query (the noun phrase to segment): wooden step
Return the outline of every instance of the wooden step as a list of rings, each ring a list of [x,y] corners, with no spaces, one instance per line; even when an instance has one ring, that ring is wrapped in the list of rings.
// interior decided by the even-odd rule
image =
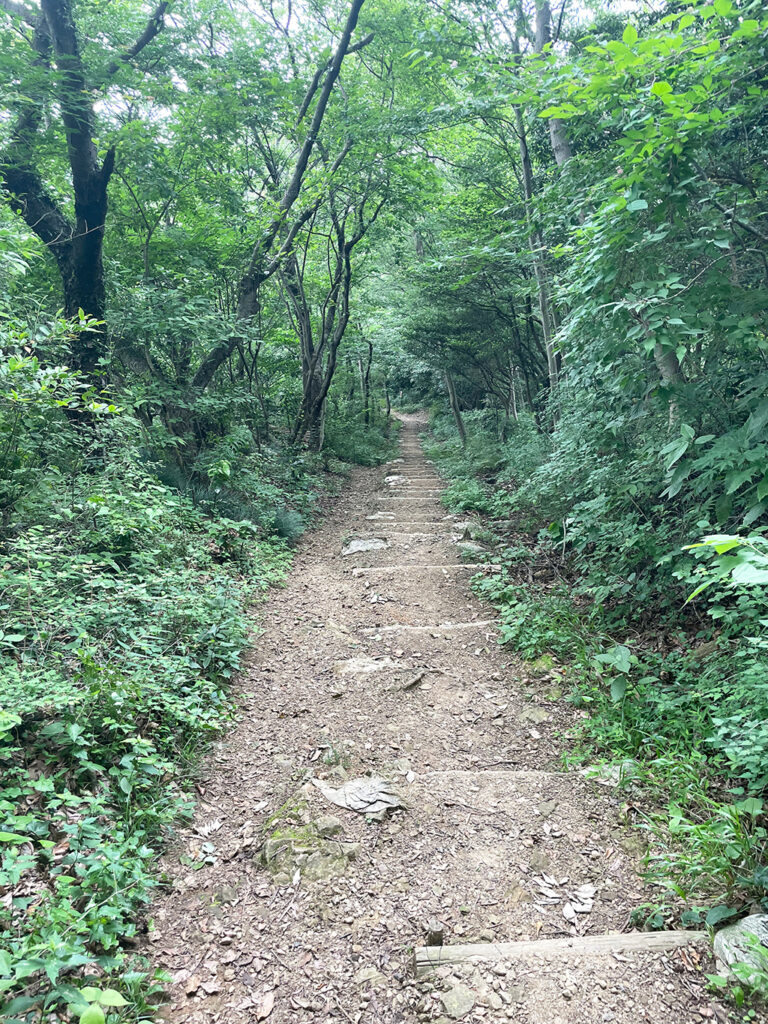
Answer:
[[[416,947],[412,960],[412,969],[416,976],[442,965],[469,962],[493,962],[519,960],[533,956],[559,959],[595,955],[609,955],[613,953],[658,952],[695,944],[709,943],[709,934],[704,931],[688,931],[676,930],[660,932],[635,932],[551,939],[530,940],[502,943],[480,943]]]

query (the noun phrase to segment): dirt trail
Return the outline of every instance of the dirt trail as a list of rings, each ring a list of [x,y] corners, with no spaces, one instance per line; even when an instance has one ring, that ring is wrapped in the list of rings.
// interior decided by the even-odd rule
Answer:
[[[361,470],[322,528],[303,544],[286,588],[272,599],[240,687],[241,721],[207,759],[197,817],[164,859],[172,887],[155,905],[147,952],[174,977],[163,1016],[172,1022],[308,1022],[516,1021],[520,1024],[698,1022],[720,1014],[703,991],[701,947],[649,953],[581,954],[578,945],[552,956],[535,954],[491,964],[443,965],[415,980],[411,971],[411,949],[424,943],[430,918],[443,923],[447,945],[618,933],[629,928],[629,912],[647,898],[635,869],[632,838],[620,825],[614,791],[557,769],[558,736],[578,713],[562,704],[550,681],[525,679],[497,644],[491,611],[472,595],[455,534],[458,517],[446,515],[439,502],[439,480],[420,450],[417,419],[405,417],[400,460],[378,470]],[[310,780],[319,779],[334,787],[372,772],[392,781],[407,807],[378,822],[333,805]],[[386,539],[387,547],[341,555],[350,540]],[[575,927],[567,918],[566,902],[577,909]]]

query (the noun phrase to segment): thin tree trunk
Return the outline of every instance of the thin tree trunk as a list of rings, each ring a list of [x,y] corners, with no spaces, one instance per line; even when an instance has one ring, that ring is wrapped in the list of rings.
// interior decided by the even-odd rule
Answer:
[[[555,161],[558,167],[564,166],[572,157],[572,151],[564,120],[549,117],[548,122],[551,147]],[[551,7],[548,0],[539,0],[536,5],[536,23],[535,46],[537,52],[541,53],[547,44],[551,43]]]
[[[367,427],[370,423],[370,378],[373,354],[373,345],[370,339],[367,343],[368,353],[362,380],[363,384],[364,410],[364,422]]]
[[[553,326],[546,269],[544,263],[544,244],[540,231],[535,227],[532,207],[534,195],[533,175],[524,120],[521,107],[515,106],[515,116],[520,152],[525,197],[526,217],[529,229],[529,237],[533,258],[534,272],[537,284],[542,335],[544,340],[550,388],[554,389],[558,381],[558,369],[553,340]]]
[[[454,382],[450,372],[446,370],[444,373],[445,381],[448,394],[450,407],[460,438],[463,447],[466,447],[467,441],[467,437],[456,394]]]

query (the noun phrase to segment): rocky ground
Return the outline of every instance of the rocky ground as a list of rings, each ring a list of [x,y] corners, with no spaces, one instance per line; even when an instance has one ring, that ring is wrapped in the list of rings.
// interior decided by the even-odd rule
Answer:
[[[472,545],[464,543],[460,518],[446,514],[439,502],[440,481],[420,450],[417,419],[405,418],[401,458],[379,470],[359,470],[322,528],[303,542],[286,588],[271,599],[239,688],[240,722],[206,760],[196,819],[165,856],[163,867],[172,884],[153,909],[146,951],[173,978],[163,1016],[170,1022],[330,1022],[514,1021],[520,1024],[668,1022],[674,1024],[726,1019],[726,1013],[706,994],[703,970],[712,970],[707,943],[636,951],[625,949],[632,909],[650,899],[637,872],[637,839],[622,826],[615,790],[557,768],[562,739],[577,715],[551,679],[526,676],[497,643],[491,612],[470,593]],[[449,952],[466,943],[486,943],[483,959],[440,963],[447,952],[429,954],[438,965],[413,974],[414,951],[431,939]],[[535,950],[501,945],[535,939]],[[592,936],[614,936],[593,950]]]

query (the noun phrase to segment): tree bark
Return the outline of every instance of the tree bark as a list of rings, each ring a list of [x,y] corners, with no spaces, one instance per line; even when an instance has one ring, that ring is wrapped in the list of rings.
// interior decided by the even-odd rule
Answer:
[[[544,243],[541,233],[534,223],[533,208],[534,188],[532,167],[527,142],[527,137],[522,110],[516,105],[515,116],[520,152],[525,199],[526,217],[529,229],[529,237],[533,258],[534,273],[537,284],[542,335],[544,342],[550,388],[554,389],[558,382],[558,367],[553,338],[553,324],[549,293],[549,288],[544,261]]]
[[[458,431],[462,446],[466,448],[467,440],[466,430],[461,414],[455,389],[454,381],[450,372],[446,370],[444,376],[449,399],[450,408]]]
[[[563,120],[556,118],[549,118],[548,122],[551,147],[556,164],[560,168],[572,158],[572,151],[569,138]],[[536,15],[535,48],[538,53],[542,53],[546,45],[551,42],[551,8],[548,0],[539,0],[536,5]]]
[[[367,427],[370,423],[370,379],[373,354],[373,344],[369,339],[367,342],[367,358],[362,378],[363,388],[364,423]]]
[[[3,183],[10,196],[11,205],[54,256],[61,279],[66,317],[77,318],[81,312],[96,321],[105,321],[106,293],[103,261],[103,243],[108,204],[107,189],[114,167],[115,151],[111,147],[101,163],[94,139],[96,134],[95,113],[83,62],[71,0],[41,0],[41,13],[35,18],[21,11],[23,19],[35,23],[32,44],[35,55],[32,65],[52,72],[54,63],[59,114],[66,136],[67,153],[74,194],[74,222],[63,213],[46,188],[38,168],[33,144],[42,122],[44,105],[33,97],[22,102],[8,147],[0,160]],[[79,332],[72,353],[71,366],[89,375],[95,375],[104,350],[103,332],[96,328]],[[126,62],[138,54],[162,28],[166,4],[161,4],[151,17],[144,32],[135,45],[120,58]],[[113,62],[107,73],[116,71],[121,62]]]

